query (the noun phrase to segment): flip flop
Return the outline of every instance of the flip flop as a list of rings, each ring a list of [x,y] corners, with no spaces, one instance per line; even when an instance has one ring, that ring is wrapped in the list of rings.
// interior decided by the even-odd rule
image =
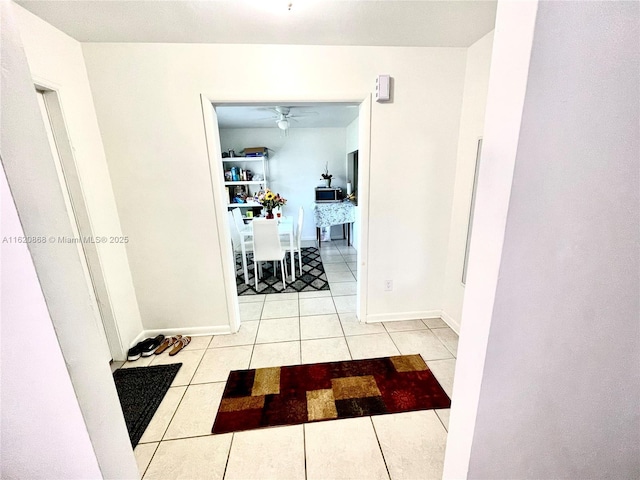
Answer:
[[[174,347],[169,353],[170,356],[175,356],[178,352],[189,344],[191,340],[191,336],[185,336],[187,337],[183,337],[176,342]]]
[[[155,354],[157,355],[162,353],[182,338],[182,335],[176,335],[178,336],[173,336],[165,338],[165,339],[160,346],[156,349]]]

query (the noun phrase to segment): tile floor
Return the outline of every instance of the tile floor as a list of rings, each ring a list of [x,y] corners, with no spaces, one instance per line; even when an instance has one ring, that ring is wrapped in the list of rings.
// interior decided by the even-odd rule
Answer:
[[[135,450],[141,478],[152,479],[411,479],[441,478],[448,423],[449,410],[432,410],[339,420],[218,435],[210,434],[229,370],[420,353],[446,391],[451,396],[458,336],[440,319],[415,320],[374,324],[360,324],[355,317],[355,249],[346,246],[344,240],[322,244],[321,251],[331,290],[327,291],[247,296],[240,297],[242,327],[235,335],[193,337],[192,343],[176,356],[153,356],[124,364],[122,368],[181,362],[182,367]]]

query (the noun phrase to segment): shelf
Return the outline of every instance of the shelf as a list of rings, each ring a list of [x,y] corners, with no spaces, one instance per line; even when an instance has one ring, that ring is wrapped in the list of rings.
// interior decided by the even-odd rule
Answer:
[[[238,181],[224,182],[225,186],[244,185],[261,185],[266,183],[264,179],[260,181]]]
[[[255,202],[248,202],[246,203],[234,203],[228,204],[228,207],[233,208],[239,208],[243,207],[248,208],[262,208],[262,204]]]
[[[226,158],[222,158],[222,162],[224,163],[239,162],[262,162],[263,160],[267,160],[267,158],[265,157],[230,157]]]

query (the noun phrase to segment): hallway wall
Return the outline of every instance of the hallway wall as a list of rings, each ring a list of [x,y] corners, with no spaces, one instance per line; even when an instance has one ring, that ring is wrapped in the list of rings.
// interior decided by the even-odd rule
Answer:
[[[375,90],[375,79],[380,72],[389,72],[395,79],[394,102],[372,106],[368,312],[371,320],[422,317],[440,313],[453,191],[466,53],[464,48],[337,47],[269,45],[127,44],[85,43],[83,50],[123,229],[133,238],[127,246],[135,287],[145,328],[223,327],[227,322],[210,177],[199,94],[205,93],[215,101],[244,102],[276,102],[288,99],[309,102],[327,100],[359,101]],[[384,292],[384,279],[394,279],[394,291]],[[412,247],[406,248],[406,239],[411,239]]]

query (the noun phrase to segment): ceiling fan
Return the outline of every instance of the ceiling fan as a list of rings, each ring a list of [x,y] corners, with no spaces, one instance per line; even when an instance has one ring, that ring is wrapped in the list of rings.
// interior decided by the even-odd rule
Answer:
[[[318,115],[318,112],[308,111],[301,111],[297,113],[292,112],[293,109],[298,107],[277,106],[273,108],[269,107],[261,109],[271,111],[277,115],[268,118],[271,120],[275,120],[276,126],[286,133],[291,125],[291,121],[298,122],[297,118]]]

